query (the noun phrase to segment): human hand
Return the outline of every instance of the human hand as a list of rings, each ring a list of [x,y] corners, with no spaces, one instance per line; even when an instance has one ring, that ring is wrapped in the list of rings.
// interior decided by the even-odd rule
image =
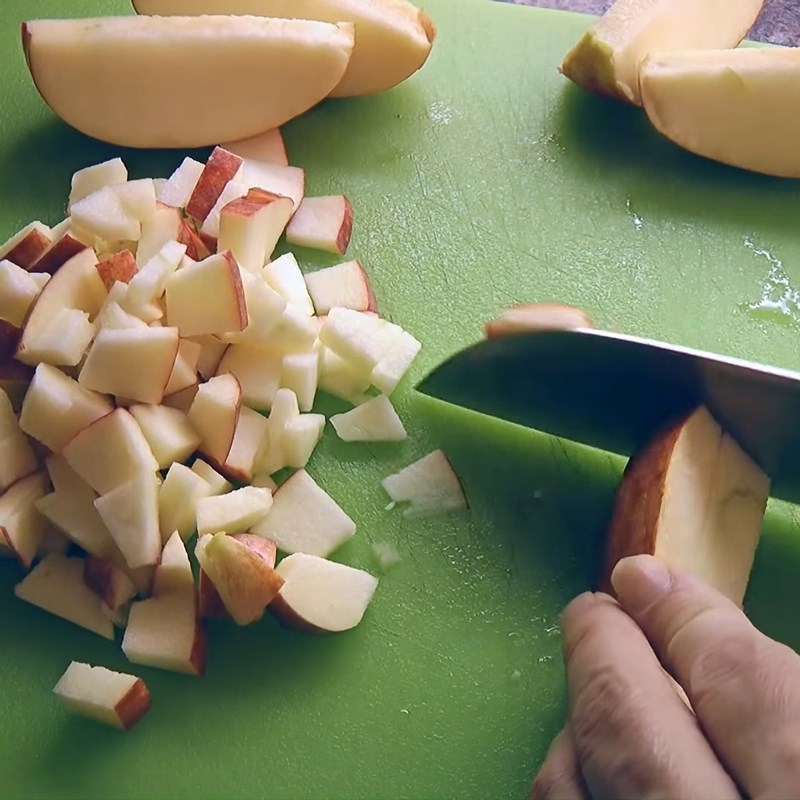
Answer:
[[[620,561],[611,578],[619,602],[604,594],[585,593],[568,605],[563,617],[564,654],[569,698],[568,724],[554,742],[532,787],[533,800],[660,797],[679,798],[800,797],[800,655],[760,633],[734,604],[690,574],[668,571],[650,556],[637,556]]]

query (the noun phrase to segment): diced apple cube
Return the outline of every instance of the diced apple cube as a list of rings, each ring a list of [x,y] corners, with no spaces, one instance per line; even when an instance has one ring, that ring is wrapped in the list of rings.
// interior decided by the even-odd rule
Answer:
[[[75,366],[80,363],[95,336],[96,328],[89,320],[89,316],[86,312],[72,308],[60,308],[55,311],[48,323],[38,327],[34,335],[28,338],[26,349],[26,359],[56,366]]]
[[[200,437],[189,421],[187,414],[175,409],[158,405],[135,404],[129,408],[130,413],[134,416],[149,444],[160,469],[168,469],[173,462],[183,462],[200,446]]]
[[[319,389],[341,399],[351,402],[369,388],[370,382],[370,372],[354,366],[326,347],[322,347],[320,353]]]
[[[204,169],[204,165],[194,159],[187,157],[159,190],[157,199],[163,204],[177,208],[184,208],[192,195]]]
[[[167,242],[180,240],[183,221],[180,211],[176,208],[158,203],[154,215],[141,224],[141,235],[138,242],[137,255],[138,264],[144,265],[156,255]]]
[[[217,464],[220,470],[234,480],[247,483],[251,481],[256,460],[265,446],[268,428],[268,422],[265,417],[249,408],[242,406],[230,451],[224,464]]]
[[[291,304],[288,304],[284,311],[278,324],[271,333],[270,342],[273,347],[281,350],[285,353],[308,352],[316,345],[320,329],[319,324],[316,318],[307,316]]]
[[[328,314],[331,309],[336,307],[347,308],[358,311],[377,311],[376,301],[368,277],[358,260],[345,263],[306,274],[305,280],[317,314],[321,315]]]
[[[46,522],[36,509],[36,502],[48,492],[50,484],[47,472],[41,471],[22,478],[8,488],[0,497],[0,539],[26,569],[29,569],[38,550],[46,528]]]
[[[287,253],[269,263],[264,269],[264,275],[268,284],[299,311],[308,316],[314,316],[314,307],[302,272],[293,254]]]
[[[304,412],[310,412],[313,406],[319,380],[320,358],[320,350],[317,346],[309,352],[288,353],[283,359],[280,383],[282,388],[289,388],[296,394],[300,410]]]
[[[372,441],[379,442],[402,441],[407,438],[407,433],[400,419],[389,400],[384,394],[367,401],[348,412],[331,417],[331,423],[339,437],[344,441]]]
[[[162,540],[165,544],[172,532],[177,531],[184,541],[188,540],[196,528],[196,511],[197,503],[201,498],[211,496],[213,492],[212,487],[196,472],[180,463],[173,463],[170,468],[159,490],[159,523]]]
[[[193,464],[191,469],[208,483],[211,488],[212,495],[220,495],[231,491],[232,486],[229,481],[206,462],[201,459],[197,459]]]
[[[332,308],[320,330],[321,342],[357,368],[372,370],[386,354],[396,342],[403,331],[400,327],[372,315],[343,308]]]
[[[126,249],[111,255],[98,262],[97,269],[103,281],[106,290],[110,291],[116,282],[128,284],[138,272],[138,268],[136,260],[132,252]]]
[[[171,395],[196,385],[198,381],[197,369],[202,349],[201,345],[188,339],[181,339],[179,343],[178,352],[172,372],[164,392],[165,396]]]
[[[351,237],[353,221],[353,210],[348,198],[342,195],[318,197],[306,197],[300,205],[286,230],[287,243],[343,255],[346,253]]]
[[[113,190],[120,201],[124,210],[141,223],[151,218],[156,212],[156,199],[155,186],[152,179],[138,179],[113,186]]]
[[[7,259],[17,266],[26,270],[30,269],[33,265],[52,244],[52,232],[48,227],[39,221],[34,221],[15,234],[0,246],[0,259]]]
[[[84,582],[94,593],[98,595],[112,616],[122,621],[126,618],[129,605],[137,593],[137,587],[129,575],[120,565],[106,559],[94,556],[90,556],[85,559],[83,576]]]
[[[8,487],[37,470],[38,464],[36,456],[28,440],[21,430],[11,402],[6,392],[0,389],[0,492],[4,492]]]
[[[280,354],[266,348],[244,343],[228,346],[218,368],[218,373],[234,375],[241,388],[242,402],[253,409],[265,410],[270,408],[279,386],[282,361]],[[220,463],[224,463],[225,459],[214,456]]]
[[[237,180],[233,180],[226,185],[216,203],[203,222],[199,230],[199,234],[209,249],[213,252],[218,252],[217,238],[219,234],[221,210],[229,203],[238,198],[246,196],[247,188],[244,184]]]
[[[242,389],[236,377],[231,374],[222,374],[201,385],[189,412],[189,421],[201,438],[201,449],[219,464],[225,463],[232,445],[242,403]]]
[[[126,240],[138,240],[141,233],[141,223],[129,213],[111,187],[104,187],[72,205],[70,209],[71,216],[77,226],[100,238],[108,241]]]
[[[405,516],[419,516],[462,509],[468,506],[461,483],[445,454],[440,450],[436,450],[393,475],[388,476],[381,484],[394,502],[410,502],[409,507],[404,511]]]
[[[287,467],[305,468],[310,458],[322,437],[326,421],[324,415],[318,414],[302,414],[286,422],[283,437],[283,451]]]
[[[160,299],[170,276],[177,270],[186,251],[186,246],[174,241],[168,241],[160,248],[158,252],[142,266],[130,282],[127,291],[120,303],[125,309],[132,313],[137,314],[141,308]]]
[[[195,584],[194,577],[185,546],[179,532],[175,531],[167,541],[162,551],[160,559],[155,571],[152,590],[152,596],[157,597],[164,596],[176,592],[185,594],[194,600],[195,592]]]
[[[293,214],[299,208],[303,201],[305,193],[305,174],[303,170],[297,167],[276,165],[245,157],[243,165],[241,181],[245,184],[248,190],[259,190],[291,199],[293,204]]]
[[[393,392],[414,361],[421,349],[421,343],[407,331],[402,331],[387,352],[383,355],[378,363],[372,370],[370,374],[370,383],[384,393],[388,395]]]
[[[0,319],[6,320],[15,327],[20,328],[25,320],[29,308],[41,290],[33,276],[24,269],[9,260],[2,260],[0,264]]]
[[[272,506],[272,494],[269,489],[250,487],[245,487],[223,495],[201,498],[197,504],[197,527],[198,535],[221,532],[232,533],[244,532],[264,519]]]
[[[105,187],[118,185],[124,183],[128,180],[128,171],[121,158],[116,158],[79,170],[72,176],[69,203],[70,207],[74,204]]]
[[[241,276],[244,289],[248,315],[248,326],[243,332],[231,334],[222,338],[234,343],[242,342],[268,344],[272,342],[275,330],[281,322],[286,306],[286,301],[266,283],[261,275],[242,270]]]

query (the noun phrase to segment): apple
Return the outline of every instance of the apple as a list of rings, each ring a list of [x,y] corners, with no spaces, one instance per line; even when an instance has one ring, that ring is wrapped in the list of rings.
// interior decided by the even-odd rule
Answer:
[[[310,554],[296,553],[282,560],[275,570],[285,582],[277,596],[270,605],[270,609],[284,624],[297,629],[320,633],[342,632],[356,627],[361,621],[377,589],[378,581],[369,573]]]
[[[287,388],[293,391],[296,395],[300,411],[307,412],[311,411],[315,398],[319,379],[320,365],[320,348],[316,347],[308,352],[289,353],[283,358],[280,382],[282,388]]]
[[[57,238],[54,237],[52,244],[48,247],[30,267],[29,271],[34,274],[54,274],[65,264],[79,253],[87,249],[86,242],[74,235],[74,230],[65,233]]]
[[[317,314],[326,315],[332,308],[341,307],[361,311],[377,311],[376,301],[368,278],[359,261],[350,261],[336,266],[323,269],[307,274],[305,280]]]
[[[609,532],[604,586],[610,587],[609,576],[618,559],[647,552],[675,569],[691,571],[740,606],[747,586],[770,488],[769,478],[721,427],[705,407],[701,406],[690,414],[668,425],[643,446],[630,460],[617,493]]]
[[[343,308],[332,308],[320,330],[320,341],[355,367],[366,370],[374,368],[395,344],[403,333],[402,328],[372,315]]]
[[[216,375],[221,360],[227,348],[227,344],[212,336],[202,336],[192,339],[196,342],[201,345],[200,355],[198,359],[197,370],[202,377],[207,380]]]
[[[24,269],[7,259],[0,261],[0,319],[5,320],[18,329],[23,325],[30,306],[38,295],[41,289],[32,275]]]
[[[250,483],[253,477],[254,467],[258,456],[265,446],[268,429],[268,422],[265,417],[249,408],[242,406],[230,451],[224,464],[216,464],[222,472],[233,480],[245,483]]]
[[[176,409],[158,405],[134,404],[128,409],[136,420],[149,444],[160,469],[168,469],[172,463],[185,461],[200,445],[200,437],[189,422],[188,415]]]
[[[166,542],[155,571],[152,592],[153,597],[160,597],[175,593],[184,593],[194,601],[195,595],[195,586],[194,577],[182,536],[176,530]]]
[[[233,374],[222,374],[211,379],[200,387],[188,415],[190,422],[201,438],[201,449],[217,462],[221,464],[225,462],[231,449],[239,417],[243,397],[242,386]]]
[[[271,407],[280,382],[282,356],[272,350],[256,345],[243,343],[229,346],[218,367],[218,373],[234,375],[241,388],[242,402],[253,409],[265,410]],[[215,456],[217,461],[224,464],[225,458]]]
[[[178,347],[178,353],[164,393],[166,397],[196,386],[198,382],[197,370],[202,348],[200,344],[188,339],[180,339]]]
[[[238,265],[230,252],[225,252],[210,257],[187,268],[181,269],[170,276],[166,284],[166,305],[169,324],[179,328],[181,336],[190,337],[211,334],[218,335],[245,330],[248,323],[248,315],[241,275]]]
[[[197,383],[179,391],[165,396],[161,404],[176,409],[188,414],[189,411],[199,389],[199,384]]]
[[[129,618],[122,644],[123,651],[130,662],[197,676],[204,674],[207,660],[208,647],[206,634],[199,623],[195,597],[183,592],[172,592],[165,595],[134,603],[130,609]]]
[[[157,194],[158,201],[165,205],[177,208],[185,208],[189,201],[205,168],[204,164],[187,156],[162,187]]]
[[[137,588],[130,576],[121,566],[108,560],[95,556],[90,555],[86,559],[83,566],[83,579],[86,586],[94,592],[101,600],[113,617],[119,617],[120,622],[124,622],[127,617],[129,605],[137,593]]]
[[[322,437],[326,421],[324,415],[305,413],[291,419],[285,423],[282,439],[283,454],[287,466],[304,469]]]
[[[46,520],[37,512],[36,501],[48,492],[50,484],[47,472],[39,471],[22,478],[8,488],[0,497],[0,539],[25,569],[29,569],[41,543],[46,526]],[[270,491],[264,489],[254,491]]]
[[[303,274],[293,254],[288,253],[267,264],[263,271],[264,277],[269,285],[300,312],[308,316],[313,316],[315,312]]]
[[[67,537],[59,530],[54,527],[47,526],[37,548],[36,559],[39,559],[51,553],[67,554],[72,544],[71,540]]]
[[[342,358],[330,349],[323,346],[320,350],[319,372],[318,387],[329,394],[349,402],[366,391],[369,387],[371,382],[369,369],[358,368]]]
[[[114,639],[114,627],[112,621],[102,612],[102,600],[84,584],[83,577],[84,559],[65,556],[59,553],[51,553],[41,560],[15,588],[15,595],[20,599],[110,640]]]
[[[238,198],[246,196],[247,188],[244,183],[237,180],[232,180],[224,188],[216,203],[203,222],[198,231],[199,235],[212,253],[218,251],[218,239],[221,213],[223,208],[229,203]]]
[[[179,332],[177,328],[149,328],[105,329],[100,330],[87,356],[78,378],[80,385],[98,392],[111,394],[141,403],[158,404],[162,399],[177,357],[179,344]]]
[[[358,32],[356,44],[346,73],[331,94],[336,97],[364,95],[387,90],[402,82],[423,66],[427,59],[436,36],[435,26],[427,14],[406,0],[377,0],[370,2],[355,0],[238,0],[231,2],[224,0],[192,0],[134,0],[134,6],[140,14],[259,14],[271,17],[303,18],[334,22],[346,21],[354,23]]]
[[[112,329],[116,330],[134,328],[147,328],[148,324],[139,317],[133,315],[126,311],[115,301],[107,301],[102,307],[95,320],[96,327],[102,329]]]
[[[141,224],[141,234],[137,248],[137,260],[140,265],[146,264],[169,242],[176,242],[180,239],[183,226],[183,218],[179,209],[157,202],[156,209],[153,215]]]
[[[144,474],[118,486],[95,500],[94,505],[112,537],[122,553],[128,566],[133,569],[157,563],[161,549],[161,539],[158,501],[159,485],[155,476],[151,474]]]
[[[0,389],[0,492],[4,492],[17,481],[35,472],[38,468],[38,463],[36,455],[30,443],[21,430],[10,399],[4,390]],[[2,503],[2,495],[0,495],[0,503]]]
[[[559,70],[583,89],[641,106],[639,70],[643,61],[653,52],[702,49],[735,48],[753,25],[763,5],[763,0],[731,0],[725,4],[723,14],[714,0],[616,0],[601,19],[587,32],[565,58]]]
[[[198,535],[202,536],[208,533],[235,533],[244,532],[264,519],[272,506],[272,492],[268,489],[247,486],[223,495],[200,498],[197,503],[197,527]]]
[[[183,219],[181,225],[178,242],[186,246],[186,256],[191,260],[181,264],[183,266],[191,266],[191,262],[196,262],[204,259],[216,252],[216,248],[212,251],[190,221]]]
[[[198,599],[198,610],[202,619],[230,619],[230,615],[225,606],[216,588],[201,566],[199,572]],[[207,534],[198,538],[195,548],[195,555],[199,565],[203,562],[203,551],[212,538],[212,534]]]
[[[150,178],[129,181],[113,186],[112,190],[116,195],[125,211],[140,223],[149,219],[155,214],[157,201],[154,181]]]
[[[280,129],[275,128],[253,136],[233,142],[224,143],[220,145],[226,150],[246,159],[250,159],[280,166],[288,166],[289,162],[284,141]]]
[[[235,199],[228,204],[221,210],[218,243],[218,248],[222,251],[230,250],[240,266],[255,273],[262,270],[267,260],[272,254],[279,239],[287,225],[293,210],[292,202],[289,198],[265,192],[256,196]]]
[[[74,173],[71,180],[71,189],[69,197],[69,209],[74,204],[103,188],[123,184],[128,181],[128,169],[121,158],[114,158],[79,170]]]
[[[28,270],[52,244],[51,229],[39,221],[34,221],[16,233],[0,246],[0,260],[6,259],[21,268]]]
[[[383,393],[390,394],[395,390],[401,380],[407,372],[421,349],[421,343],[412,335],[406,331],[402,330],[386,352],[372,370],[369,377],[369,382]]]
[[[138,268],[136,260],[133,254],[128,250],[122,250],[103,259],[96,265],[106,290],[110,291],[115,282],[130,283],[131,279],[137,274]]]
[[[185,207],[187,214],[202,222],[208,215],[217,202],[227,183],[240,177],[243,162],[242,158],[218,146],[214,149],[203,170]]]
[[[12,359],[0,360],[0,387],[7,395],[15,411],[20,410],[29,386],[33,378],[34,372],[30,367]]]
[[[446,455],[440,450],[436,450],[382,481],[382,485],[394,503],[409,502],[409,507],[404,511],[405,516],[421,516],[463,509],[468,506],[461,483]]]
[[[110,670],[106,668],[73,661],[55,686],[53,692],[70,712],[121,730],[129,731],[151,708],[151,696],[145,683],[138,677]]]
[[[292,166],[283,166],[267,163],[253,159],[245,158],[243,163],[242,182],[247,188],[247,199],[257,199],[261,193],[277,195],[291,199],[292,205],[291,215],[295,213],[302,203],[305,193],[305,173],[303,169]]]
[[[232,486],[229,481],[206,462],[201,459],[196,459],[192,465],[191,470],[201,477],[208,483],[211,488],[211,493],[215,495],[220,495],[231,491]]]
[[[141,224],[123,205],[113,188],[107,186],[73,204],[70,210],[71,218],[75,224],[98,238],[109,241],[128,240],[138,241],[141,233]]]
[[[330,252],[341,255],[345,254],[349,245],[353,222],[353,211],[349,200],[343,195],[316,197],[306,197],[297,210],[286,230],[286,239],[289,244]],[[322,313],[316,303],[318,313]]]
[[[272,343],[275,330],[281,322],[287,304],[283,297],[268,285],[261,274],[255,274],[242,269],[241,274],[248,314],[248,326],[243,332],[225,335],[223,339],[232,343],[246,342],[247,343],[268,345]]]
[[[173,532],[177,532],[184,541],[188,540],[196,529],[196,514],[198,501],[202,498],[211,496],[213,491],[208,482],[196,472],[182,464],[176,462],[171,465],[164,480],[159,489],[159,524],[162,542],[166,544]]]
[[[128,311],[135,314],[148,305],[157,302],[163,294],[169,277],[177,270],[187,250],[186,246],[176,241],[168,241],[143,265],[132,279],[120,303]]]
[[[267,424],[267,434],[262,449],[257,458],[255,466],[259,472],[273,474],[288,465],[284,444],[285,431],[287,423],[300,415],[299,407],[296,395],[289,389],[281,388],[275,392]]]
[[[98,493],[106,494],[120,486],[143,476],[149,477],[158,470],[158,465],[146,440],[133,416],[126,409],[119,408],[94,422],[74,436],[62,449],[62,454],[71,467]]]
[[[793,178],[800,177],[800,158],[789,144],[797,134],[798,126],[793,117],[785,114],[794,101],[796,89],[795,75],[800,74],[800,59],[796,50],[788,48],[743,49],[727,51],[720,50],[653,54],[641,68],[641,90],[644,107],[651,122],[659,132],[676,144],[694,153],[735,167],[775,176]],[[766,118],[773,119],[775,124],[763,125]]]
[[[288,303],[278,324],[271,333],[270,344],[285,353],[308,352],[316,347],[320,329],[320,324],[317,318],[308,316],[293,305]]]
[[[18,348],[19,342],[21,338],[21,330],[5,320],[0,320],[0,361],[7,361],[13,358]]]
[[[26,358],[57,366],[76,367],[82,360],[96,334],[96,327],[89,319],[89,314],[78,309],[70,308],[57,308],[47,322],[40,325],[35,332],[27,337],[26,350]]]
[[[305,470],[301,468],[280,486],[274,496],[272,508],[264,520],[252,527],[250,532],[275,541],[278,549],[288,553],[300,552],[326,557],[354,535],[356,527],[354,523],[336,503],[313,479]]]
[[[565,330],[593,328],[593,324],[584,310],[573,306],[555,303],[533,303],[531,304],[517,304],[503,311],[500,317],[487,323],[485,327],[486,338],[490,339],[532,331]]]
[[[21,408],[19,422],[21,430],[54,452],[58,452],[81,431],[111,412],[113,408],[107,398],[87,389],[59,370],[47,364],[40,364],[35,371]]]
[[[332,416],[331,423],[340,439],[350,442],[355,441],[404,441],[408,436],[401,420],[394,409],[389,398],[384,395],[380,395],[369,400],[347,412]]]
[[[210,538],[197,555],[203,572],[216,590],[225,608],[236,623],[243,626],[260,620],[266,608],[279,592],[284,582],[274,569],[275,557],[275,545],[258,536],[246,535],[230,536],[224,533],[218,533]]]

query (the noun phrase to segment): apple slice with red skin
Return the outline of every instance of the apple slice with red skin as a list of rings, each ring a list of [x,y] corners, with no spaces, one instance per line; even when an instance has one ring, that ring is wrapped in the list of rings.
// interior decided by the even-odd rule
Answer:
[[[22,432],[8,395],[0,388],[0,492],[4,492],[19,480],[35,472],[39,468],[36,455],[29,441]]]
[[[88,588],[98,595],[110,612],[113,617],[124,620],[127,615],[127,609],[137,593],[137,588],[130,576],[119,565],[105,559],[94,556],[87,556],[83,566],[83,579]]]
[[[255,136],[233,142],[225,143],[221,145],[224,149],[243,158],[283,166],[288,166],[289,162],[284,140],[279,128],[275,128]]]
[[[239,382],[235,376],[227,373],[215,377],[200,386],[188,414],[189,421],[200,436],[201,440],[201,450],[219,464],[225,463],[232,446],[242,404],[242,391]]]
[[[339,265],[319,270],[305,275],[305,281],[315,309],[318,315],[326,315],[333,307],[341,307],[364,312],[377,312],[377,302],[367,275],[359,261],[350,261]]]
[[[128,284],[138,271],[137,261],[131,251],[126,249],[110,255],[107,258],[100,260],[96,266],[105,286],[106,290],[110,291],[115,282],[119,282]]]
[[[50,246],[52,242],[50,228],[39,221],[34,221],[15,234],[7,241],[0,246],[0,260],[7,259],[27,271]]]
[[[86,243],[70,232],[66,232],[49,246],[30,267],[29,271],[33,273],[43,273],[54,274],[66,263],[79,253],[89,248]]]
[[[175,592],[181,592],[194,599],[195,595],[195,584],[192,570],[184,543],[178,531],[175,531],[164,546],[160,559],[156,567],[152,587],[152,593],[153,597],[165,596]]]
[[[242,167],[243,159],[221,147],[216,147],[209,158],[186,205],[185,209],[187,214],[202,222],[208,215],[216,203],[227,183],[236,178]]]
[[[349,200],[344,194],[318,197],[305,197],[287,227],[286,236],[288,244],[344,255],[349,245],[353,227],[353,210]]]
[[[25,569],[29,569],[37,553],[46,528],[45,518],[40,515],[36,507],[36,502],[48,492],[50,487],[49,477],[45,471],[31,474],[17,481],[0,496],[0,540],[13,554]]]

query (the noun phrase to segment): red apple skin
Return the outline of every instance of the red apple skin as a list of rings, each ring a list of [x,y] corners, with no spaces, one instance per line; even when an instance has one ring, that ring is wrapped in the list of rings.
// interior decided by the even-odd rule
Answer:
[[[198,231],[197,234],[207,250],[209,251],[209,254],[213,254],[217,253],[218,245],[218,238],[202,231]]]
[[[213,584],[204,571],[200,569],[200,574],[198,600],[198,612],[200,616],[205,619],[230,619],[230,615],[227,610],[221,598]]]
[[[16,353],[22,333],[21,329],[17,328],[5,320],[0,320],[0,362],[6,362],[12,359]]]
[[[343,205],[344,205],[341,225],[336,244],[339,252],[342,256],[347,252],[352,234],[353,220],[354,216],[352,206],[349,200],[346,196],[342,195]]]
[[[244,533],[245,534],[236,534],[231,537],[245,545],[252,551],[259,555],[264,562],[271,568],[275,566],[277,550],[276,544],[271,540],[257,535]]]
[[[152,703],[151,696],[147,687],[141,679],[137,679],[129,691],[117,704],[114,709],[124,730],[129,730],[150,710]]]
[[[570,330],[578,328],[594,328],[594,325],[584,310],[573,306],[555,303],[533,303],[529,304],[516,304],[510,308],[515,311],[524,313],[526,317],[525,328],[521,328],[521,320],[509,321],[502,316],[485,324],[485,335],[487,339],[491,339],[533,331],[558,330]]]
[[[244,331],[249,322],[244,290],[240,270],[238,264],[231,251],[226,251],[223,255],[228,265],[237,302],[237,308],[238,326],[237,330]]]
[[[86,249],[87,245],[67,233],[47,250],[42,255],[31,267],[29,271],[37,273],[45,272],[53,275],[62,266],[76,255]]]
[[[371,283],[367,274],[360,262],[355,262],[357,263],[362,274],[367,293],[368,302],[366,311],[364,312],[378,315],[378,311],[377,300],[372,287]]]
[[[198,622],[196,626],[194,642],[192,650],[190,655],[189,662],[197,676],[202,676],[205,674],[208,657],[208,640],[206,632],[202,625]]]
[[[121,591],[120,581],[125,574],[120,567],[99,557],[88,555],[84,564],[84,571],[83,576],[85,585],[99,596],[108,607],[115,613],[133,598],[120,593]]]
[[[45,234],[41,231],[33,229],[4,256],[4,257],[23,269],[29,270],[30,268],[52,244],[52,240]]]
[[[243,163],[243,159],[217,146],[209,158],[185,209],[187,214],[201,221],[205,220],[215,205],[226,185],[236,174]]]
[[[186,246],[186,255],[195,261],[203,260],[212,254],[204,241],[189,221],[182,219],[181,226],[178,238],[178,242]]]
[[[96,268],[102,279],[106,289],[108,292],[112,288],[115,282],[129,283],[138,271],[136,260],[132,253],[128,250],[124,250],[112,255],[97,263]]]

